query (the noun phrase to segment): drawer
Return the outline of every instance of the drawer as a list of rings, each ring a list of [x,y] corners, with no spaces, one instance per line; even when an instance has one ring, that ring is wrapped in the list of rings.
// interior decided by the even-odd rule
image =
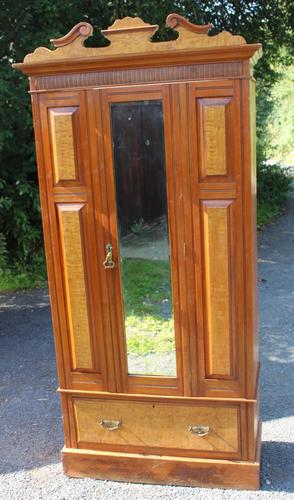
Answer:
[[[74,398],[73,403],[75,419],[77,442],[77,447],[90,449],[113,450],[154,453],[196,456],[200,455],[215,456],[226,453],[228,458],[240,458],[240,429],[239,406],[231,404],[221,406],[217,405],[210,406],[199,404],[195,405],[140,402],[136,401],[115,401]]]

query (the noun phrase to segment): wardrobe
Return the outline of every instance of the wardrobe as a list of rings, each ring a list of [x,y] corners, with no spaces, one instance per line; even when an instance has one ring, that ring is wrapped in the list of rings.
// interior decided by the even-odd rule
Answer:
[[[110,44],[104,47],[86,47],[83,42],[92,35],[92,26],[86,22],[79,23],[64,37],[52,40],[53,49],[40,47],[13,66],[29,77],[34,123],[42,215],[54,333],[64,426],[65,446],[61,453],[65,475],[127,481],[226,488],[255,489],[259,488],[260,446],[260,425],[258,403],[259,383],[256,246],[255,84],[253,66],[261,55],[261,45],[248,43],[241,37],[225,32],[210,36],[211,25],[195,25],[176,14],[170,14],[165,22],[178,36],[174,41],[152,42],[158,27],[130,17],[119,19],[102,33]]]

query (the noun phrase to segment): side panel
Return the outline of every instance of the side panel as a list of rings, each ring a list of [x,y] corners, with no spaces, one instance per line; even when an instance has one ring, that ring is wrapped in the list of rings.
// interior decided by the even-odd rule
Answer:
[[[203,229],[204,269],[204,291],[205,313],[205,352],[206,378],[235,378],[233,361],[234,355],[234,347],[232,342],[234,323],[232,316],[231,270],[233,258],[231,245],[232,241],[232,212],[234,208],[234,202],[226,200],[221,201],[209,200],[201,200],[200,205],[201,221]]]
[[[244,161],[245,168],[244,169],[244,213],[245,235],[244,248],[245,270],[245,291],[246,347],[247,364],[246,377],[246,383],[247,397],[255,397],[258,390],[258,374],[259,370],[258,341],[258,308],[257,255],[256,205],[256,122],[255,99],[255,82],[248,80],[242,80],[242,112],[243,130],[242,137]]]
[[[54,266],[54,278],[55,284],[52,301],[58,321],[58,328],[55,324],[55,335],[61,338],[66,387],[101,390],[106,389],[106,367],[103,326],[100,313],[101,303],[101,290],[96,258],[96,230],[97,224],[93,202],[92,183],[87,136],[87,116],[84,92],[65,92],[48,94],[39,96],[41,127],[44,156],[45,178],[47,194],[50,231],[50,241]]]
[[[241,396],[243,386],[244,348],[243,277],[242,166],[240,140],[240,123],[239,82],[231,81],[196,83],[189,84],[191,175],[192,197],[194,226],[195,284],[195,298],[197,313],[197,364],[192,373],[193,380],[199,380],[193,390],[194,395],[207,396]]]

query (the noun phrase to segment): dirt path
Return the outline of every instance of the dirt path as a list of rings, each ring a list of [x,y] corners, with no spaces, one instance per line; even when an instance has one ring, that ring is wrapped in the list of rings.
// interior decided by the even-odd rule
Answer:
[[[46,290],[35,290],[30,292],[0,295],[0,474],[0,498],[31,500],[36,499],[131,499],[179,499],[214,499],[293,498],[294,478],[293,469],[294,457],[293,430],[294,426],[293,407],[294,368],[293,326],[294,314],[294,202],[287,213],[266,229],[259,238],[260,329],[262,370],[261,375],[261,407],[263,422],[263,450],[262,491],[255,493],[196,489],[177,487],[126,484],[85,479],[69,479],[62,475],[59,459],[59,451],[63,445],[62,423],[58,396],[55,391],[57,384],[48,295]]]

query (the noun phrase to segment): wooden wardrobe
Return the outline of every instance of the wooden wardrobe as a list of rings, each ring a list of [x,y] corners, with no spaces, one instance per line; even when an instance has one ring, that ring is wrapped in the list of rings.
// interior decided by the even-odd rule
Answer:
[[[63,38],[52,40],[54,49],[38,48],[14,67],[29,76],[34,122],[42,212],[61,401],[64,420],[65,446],[61,453],[66,475],[166,484],[254,489],[259,488],[260,446],[260,426],[258,406],[258,385],[259,381],[256,252],[255,93],[252,67],[261,54],[260,44],[247,44],[243,38],[226,32],[213,36],[208,35],[211,25],[195,26],[177,14],[170,14],[165,23],[179,34],[174,41],[154,43],[150,39],[159,27],[130,17],[118,20],[102,33],[111,42],[107,47],[85,48],[84,42],[92,33],[92,25],[80,22]]]

